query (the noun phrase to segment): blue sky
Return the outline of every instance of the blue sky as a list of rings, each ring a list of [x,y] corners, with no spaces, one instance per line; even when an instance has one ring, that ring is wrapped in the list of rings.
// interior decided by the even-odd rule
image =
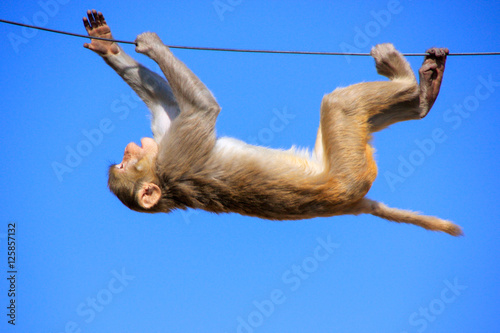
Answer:
[[[150,135],[147,108],[98,56],[83,48],[84,39],[0,25],[1,88],[2,110],[0,157],[0,236],[2,269],[0,286],[1,332],[390,332],[500,332],[499,242],[499,135],[500,57],[449,57],[441,93],[429,116],[423,120],[397,124],[375,136],[379,175],[368,196],[394,207],[412,209],[454,221],[464,228],[465,237],[460,238],[393,223],[368,215],[327,218],[288,222],[273,222],[231,214],[219,216],[194,210],[152,216],[127,210],[106,188],[108,164],[120,161],[126,144]],[[431,46],[446,46],[453,52],[500,51],[500,3],[492,1],[363,1],[353,2],[313,1],[92,1],[43,0],[38,1],[2,1],[0,17],[84,34],[81,18],[90,7],[103,12],[117,39],[133,40],[141,31],[156,31],[167,44],[244,48],[319,51],[354,49],[367,53],[372,45],[391,41],[402,52],[423,52]],[[321,97],[337,87],[364,81],[381,80],[370,57],[272,55],[173,50],[214,92],[222,108],[217,125],[218,134],[276,148],[314,145]],[[7,235],[8,223],[16,223],[16,326],[8,325]],[[146,66],[158,68],[130,45],[122,47]],[[272,130],[276,117],[287,113],[281,130]],[[410,57],[414,71],[420,67],[422,57]],[[55,172],[53,165],[66,165],[63,174]]]

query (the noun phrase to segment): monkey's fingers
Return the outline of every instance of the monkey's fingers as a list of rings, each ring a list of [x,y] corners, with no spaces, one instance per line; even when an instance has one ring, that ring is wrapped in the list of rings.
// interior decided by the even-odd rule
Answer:
[[[103,26],[103,25],[107,25],[107,24],[103,15],[102,12],[97,12],[97,17],[98,25]]]
[[[87,16],[90,23],[91,24],[92,28],[96,28],[98,25],[97,15],[97,11],[94,9],[87,11]]]
[[[96,35],[94,28],[89,21],[90,20],[86,17],[83,17],[83,23],[86,30],[90,37]],[[92,44],[86,43],[84,43],[83,46],[88,49],[94,50],[92,46]],[[87,13],[89,18],[90,16],[91,18],[91,12],[90,10]]]
[[[87,11],[87,18],[83,17],[84,25],[85,27],[88,32],[100,27],[104,26],[108,25],[107,24],[103,15],[101,12],[98,12],[94,9]]]
[[[86,30],[89,35],[90,33],[92,29],[92,28],[89,23],[88,19],[85,17],[83,17],[83,23]]]

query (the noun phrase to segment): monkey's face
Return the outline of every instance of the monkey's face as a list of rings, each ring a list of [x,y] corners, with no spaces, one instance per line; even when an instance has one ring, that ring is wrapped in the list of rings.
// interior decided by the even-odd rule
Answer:
[[[121,172],[128,172],[134,169],[137,171],[143,171],[146,165],[151,165],[155,158],[158,152],[158,146],[156,142],[151,138],[142,138],[141,141],[141,146],[139,146],[133,142],[130,143],[126,146],[123,159],[121,163],[114,166]]]
[[[134,210],[141,211],[145,211],[153,206],[159,199],[161,195],[161,191],[157,184],[158,182],[155,172],[156,157],[158,153],[158,146],[154,140],[150,138],[142,138],[140,147],[134,143],[128,144],[125,150],[123,159],[121,163],[110,166],[109,171],[108,187],[126,206]],[[150,192],[156,194],[154,203],[151,199],[148,202]],[[150,189],[154,186],[154,191]],[[141,195],[144,191],[146,195]]]

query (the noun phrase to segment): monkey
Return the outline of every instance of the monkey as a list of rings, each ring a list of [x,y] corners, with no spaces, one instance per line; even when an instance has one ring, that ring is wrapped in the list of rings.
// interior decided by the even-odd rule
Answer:
[[[377,72],[390,81],[365,82],[334,90],[323,97],[320,107],[320,122],[314,149],[310,152],[293,148],[286,150],[274,149],[251,145],[236,139],[217,136],[215,130],[216,120],[221,109],[212,93],[190,69],[171,52],[156,33],[146,32],[136,37],[136,52],[147,56],[156,62],[165,76],[165,79],[136,62],[114,42],[93,39],[83,46],[100,55],[142,99],[151,111],[151,127],[154,138],[142,138],[140,146],[133,142],[126,146],[122,161],[109,167],[108,187],[125,206],[134,211],[149,213],[170,212],[176,209],[194,208],[216,213],[235,213],[271,220],[294,220],[343,215],[371,214],[390,221],[408,223],[430,230],[444,232],[454,236],[462,235],[462,229],[450,221],[405,210],[393,208],[365,197],[377,175],[377,166],[373,156],[374,150],[371,144],[372,134],[397,122],[422,119],[428,114],[438,95],[442,81],[448,48],[430,48],[419,71],[419,84],[406,58],[389,43],[375,45],[371,51]],[[111,31],[102,13],[90,9],[82,20],[89,36],[112,38]]]

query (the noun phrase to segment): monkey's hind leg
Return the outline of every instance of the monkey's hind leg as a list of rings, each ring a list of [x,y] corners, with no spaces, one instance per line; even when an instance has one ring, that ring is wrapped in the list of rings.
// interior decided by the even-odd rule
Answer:
[[[409,64],[400,52],[397,51],[392,44],[377,44],[372,48],[371,53],[375,61],[377,72],[381,75],[388,77],[391,81],[387,82],[372,82],[372,89],[384,90],[386,94],[380,93],[381,98],[379,104],[385,104],[380,107],[370,114],[370,132],[377,132],[394,123],[407,120],[414,119],[417,113],[419,104],[419,90],[415,76]]]
[[[336,194],[347,202],[353,202],[362,198],[367,193],[376,177],[377,169],[373,156],[373,148],[369,145],[370,136],[366,110],[356,110],[356,103],[358,87],[351,86],[344,88],[340,88],[324,96],[321,105],[320,124],[315,149],[316,154],[322,157],[327,173],[331,179],[336,179]]]
[[[407,119],[407,116],[396,107],[414,100],[418,104],[418,86],[414,75],[409,65],[400,53],[390,44],[382,44],[373,48],[372,52],[379,72],[392,80],[388,82],[368,82],[356,84],[345,88],[339,88],[324,96],[321,107],[320,128],[316,142],[315,154],[323,159],[330,174],[338,180],[343,193],[347,193],[346,198],[359,199],[368,191],[376,176],[377,170],[372,154],[373,150],[369,143],[374,127],[382,128],[390,123]]]
[[[430,54],[426,56],[423,64],[419,71],[420,83],[418,86],[414,74],[409,64],[399,52],[390,44],[380,44],[372,48],[371,55],[374,57],[378,73],[391,79],[391,82],[377,82],[380,89],[392,90],[391,101],[383,108],[378,113],[372,114],[369,120],[371,126],[370,131],[375,132],[397,122],[424,118],[428,113],[438,95],[443,76],[448,49],[444,48],[432,48],[426,51]],[[397,93],[393,90],[399,90]]]

